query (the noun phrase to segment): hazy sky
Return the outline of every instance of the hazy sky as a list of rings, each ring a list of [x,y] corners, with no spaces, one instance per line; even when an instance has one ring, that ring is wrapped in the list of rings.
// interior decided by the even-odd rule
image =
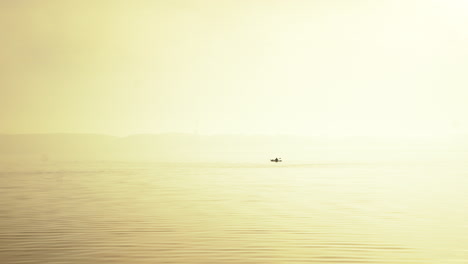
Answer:
[[[0,133],[85,132],[119,135],[166,132],[299,134],[306,135],[440,135],[468,130],[468,2],[463,0],[302,0],[252,0],[248,1],[198,0],[57,1],[47,0],[21,0],[15,1],[0,1]]]

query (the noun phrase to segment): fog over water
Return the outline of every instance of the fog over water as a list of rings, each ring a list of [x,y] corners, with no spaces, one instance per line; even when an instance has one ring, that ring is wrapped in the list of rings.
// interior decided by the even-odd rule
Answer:
[[[434,138],[426,138],[422,135],[418,137],[343,137],[321,136],[264,135],[207,135],[172,133],[166,134],[145,134],[122,137],[92,134],[0,134],[0,160],[33,162],[46,160],[51,161],[144,161],[159,162],[224,162],[243,163],[248,162],[257,163],[277,157],[282,157],[289,162],[311,163],[322,162],[369,162],[373,161],[388,162],[398,162],[418,161],[423,162],[452,159],[465,160],[468,147],[468,140],[465,134]]]
[[[83,135],[23,135],[19,136],[3,136],[0,169],[0,258],[6,263],[292,263],[468,263],[468,213],[465,209],[468,202],[467,153],[460,143],[442,141],[428,145],[413,140],[411,145],[402,141],[384,144],[373,141],[348,143],[283,137],[284,146],[277,141],[280,137],[265,137],[170,135],[151,135],[123,138]],[[277,157],[284,159],[282,163],[273,163],[268,160]],[[161,152],[157,151],[156,144],[165,141]],[[141,155],[138,149],[154,149]]]
[[[377,1],[289,0],[177,0],[87,1],[0,1],[0,264],[51,264],[256,263],[336,263],[443,264],[468,263],[468,120],[468,77],[468,2],[463,0],[382,0]],[[271,163],[270,159],[281,158],[283,162]]]

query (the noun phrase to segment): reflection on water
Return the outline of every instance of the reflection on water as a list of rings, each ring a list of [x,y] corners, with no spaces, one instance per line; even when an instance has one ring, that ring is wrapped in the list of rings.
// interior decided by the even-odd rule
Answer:
[[[140,163],[47,163],[30,165],[18,164],[2,164],[0,175],[0,258],[3,263],[424,263],[468,263],[468,180],[466,166],[443,164],[252,164],[165,164]]]

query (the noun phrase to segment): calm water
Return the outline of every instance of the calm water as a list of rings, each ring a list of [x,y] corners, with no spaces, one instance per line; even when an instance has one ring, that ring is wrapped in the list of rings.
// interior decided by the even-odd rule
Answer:
[[[216,163],[211,164],[99,163],[49,163],[32,164],[2,163],[0,177],[0,263],[261,263],[435,263],[439,264],[468,263],[468,166],[461,163],[400,164],[335,164],[331,163],[317,164],[262,163],[240,164]]]

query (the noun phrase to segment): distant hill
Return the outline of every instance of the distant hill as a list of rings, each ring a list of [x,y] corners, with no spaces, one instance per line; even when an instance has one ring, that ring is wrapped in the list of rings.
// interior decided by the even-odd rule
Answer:
[[[0,135],[0,157],[29,158],[33,159],[41,155],[45,155],[60,159],[95,158],[106,153],[115,143],[118,138],[104,135],[82,134],[19,134],[15,135]]]
[[[49,159],[62,160],[88,159],[93,160],[97,159],[112,160],[118,159],[127,160],[152,160],[171,161],[208,159],[212,160],[220,157],[233,158],[257,152],[267,159],[279,152],[282,146],[286,144],[283,137],[282,141],[278,137],[264,136],[236,136],[232,135],[216,136],[200,136],[192,134],[144,134],[125,137],[117,137],[104,135],[86,134],[29,134],[7,135],[0,135],[0,158],[38,159],[45,156]],[[295,140],[289,140],[290,144]]]
[[[268,161],[270,158],[281,157],[286,161],[291,160],[301,160],[354,159],[362,153],[366,153],[366,157],[379,158],[383,159],[387,152],[398,151],[390,158],[397,158],[403,155],[421,155],[427,150],[468,149],[465,139],[461,138],[450,141],[430,141],[417,139],[407,140],[387,140],[363,138],[347,138],[349,139],[287,136],[243,135],[218,135],[172,134],[144,134],[125,137],[91,134],[0,134],[0,159],[53,160],[129,160],[162,161],[236,161],[240,162],[264,160]],[[412,154],[411,151],[421,151],[417,154]]]

